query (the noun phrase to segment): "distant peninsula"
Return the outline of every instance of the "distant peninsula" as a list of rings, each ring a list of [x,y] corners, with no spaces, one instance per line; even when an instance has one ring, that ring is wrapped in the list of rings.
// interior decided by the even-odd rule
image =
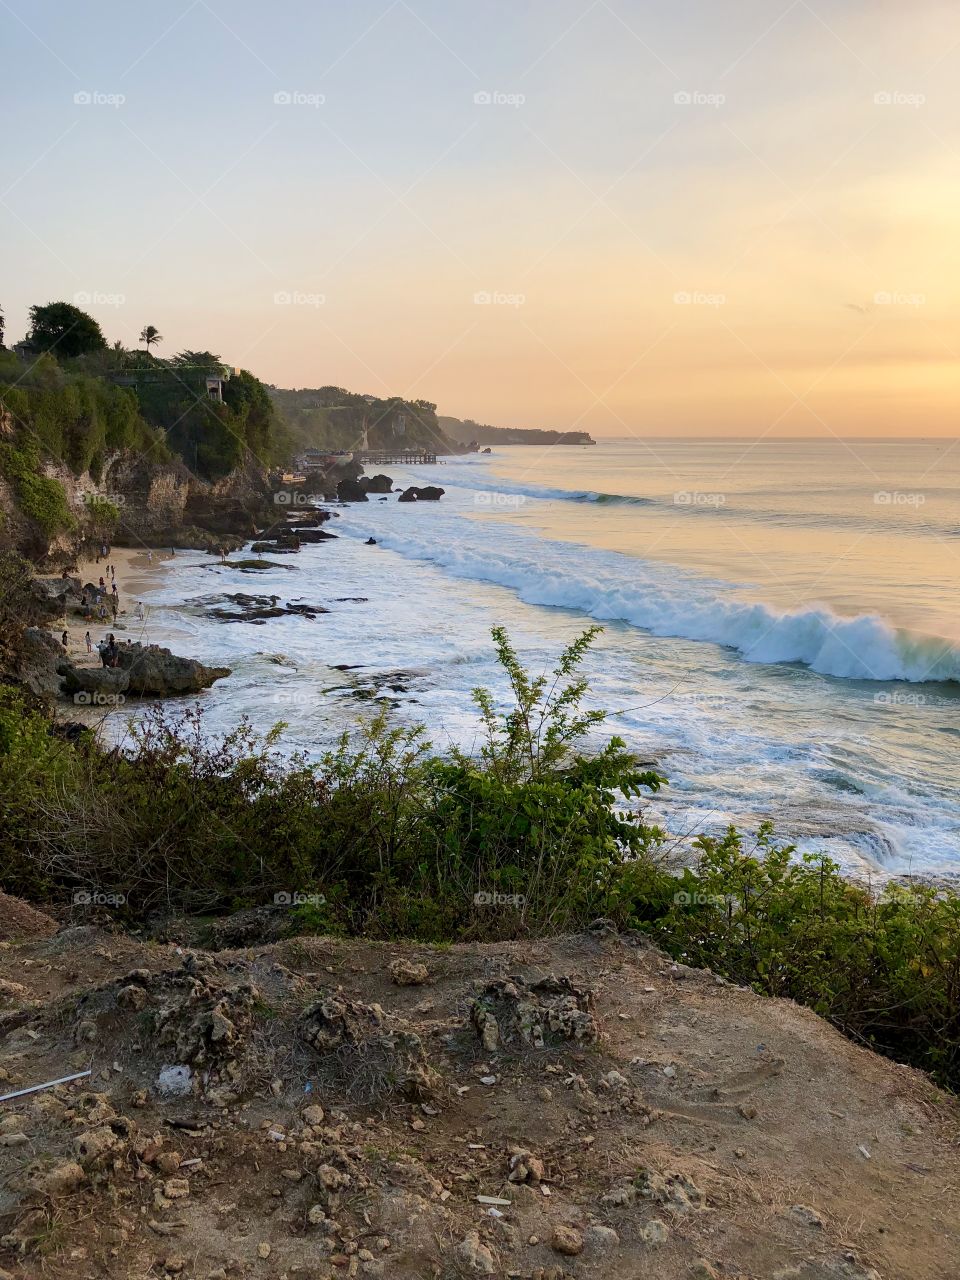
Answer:
[[[437,421],[445,435],[465,446],[475,443],[480,446],[509,445],[595,445],[595,440],[585,431],[561,431],[530,428],[506,428],[477,423],[471,419],[461,420],[453,417],[439,416]]]

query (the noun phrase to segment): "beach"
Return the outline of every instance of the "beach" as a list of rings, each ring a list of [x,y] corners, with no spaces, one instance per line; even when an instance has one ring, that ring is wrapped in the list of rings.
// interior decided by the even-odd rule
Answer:
[[[110,582],[109,566],[114,568],[120,603],[118,618],[115,624],[109,612],[106,622],[96,617],[88,622],[72,613],[67,615],[65,627],[68,634],[67,654],[77,666],[99,665],[98,644],[114,632],[120,639],[146,644],[154,642],[149,605],[144,604],[144,620],[135,616],[136,604],[151,591],[156,590],[162,578],[162,570],[175,558],[169,550],[126,548],[112,548],[106,559],[93,556],[78,559],[75,576],[80,578],[82,584],[97,583],[102,576],[108,588],[106,603],[109,607]],[[88,630],[94,647],[88,654],[85,639]],[[54,631],[59,640],[64,627]]]

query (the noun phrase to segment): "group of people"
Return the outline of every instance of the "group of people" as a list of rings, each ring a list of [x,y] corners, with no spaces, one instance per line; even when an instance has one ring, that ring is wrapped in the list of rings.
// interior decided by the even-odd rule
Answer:
[[[108,564],[106,568],[107,579],[101,575],[97,586],[84,587],[81,593],[81,604],[85,619],[90,620],[95,614],[102,622],[107,619],[108,607],[115,623],[120,611],[120,602],[115,567]]]
[[[97,566],[103,559],[107,561],[96,585],[88,584],[81,592],[80,603],[84,619],[89,622],[96,619],[106,623],[109,613],[116,624],[120,610],[120,600],[115,568],[108,560],[111,548],[104,542],[100,547],[96,556]],[[100,641],[97,646],[104,667],[118,665],[119,646],[112,632],[106,639]],[[146,618],[143,602],[138,600],[133,614],[140,623]],[[84,642],[87,654],[92,654],[94,645],[90,631],[86,630],[84,637]],[[69,650],[69,632],[65,629],[60,640],[65,650]],[[128,639],[125,644],[130,647],[132,641]]]

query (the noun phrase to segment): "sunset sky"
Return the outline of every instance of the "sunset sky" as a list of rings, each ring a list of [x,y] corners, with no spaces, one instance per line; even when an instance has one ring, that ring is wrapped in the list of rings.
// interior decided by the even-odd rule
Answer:
[[[957,435],[960,343],[960,7],[931,0],[737,0],[726,6],[692,0],[349,0],[229,0],[174,0],[164,5],[1,0],[5,160],[0,207],[8,343],[24,335],[29,305],[66,298],[93,312],[109,337],[133,345],[146,322],[166,336],[160,354],[205,347],[281,386],[337,384],[362,392],[427,397],[445,412],[501,425],[588,429],[595,434]]]

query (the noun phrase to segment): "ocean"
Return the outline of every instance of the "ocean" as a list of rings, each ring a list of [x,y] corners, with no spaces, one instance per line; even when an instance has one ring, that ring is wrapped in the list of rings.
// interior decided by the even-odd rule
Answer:
[[[327,527],[341,538],[274,559],[282,567],[249,575],[200,553],[180,553],[146,599],[149,638],[235,671],[201,697],[210,731],[224,731],[246,713],[258,728],[285,720],[284,748],[318,755],[382,697],[398,720],[423,721],[436,748],[477,742],[478,724],[470,693],[479,684],[506,693],[492,654],[490,627],[504,624],[528,667],[548,669],[562,647],[591,623],[604,626],[586,663],[592,704],[608,710],[607,726],[668,775],[670,786],[646,804],[648,816],[685,841],[733,824],[750,831],[765,819],[802,851],[825,851],[850,874],[875,881],[910,873],[960,879],[960,800],[955,767],[960,739],[960,622],[955,601],[960,548],[960,452],[951,441],[796,441],[605,439],[593,447],[511,447],[409,469],[386,467],[397,485],[436,483],[447,491],[439,503],[370,502],[341,507]],[[240,591],[320,604],[330,611],[314,620],[287,616],[257,625],[216,622],[205,611],[220,594]]]

